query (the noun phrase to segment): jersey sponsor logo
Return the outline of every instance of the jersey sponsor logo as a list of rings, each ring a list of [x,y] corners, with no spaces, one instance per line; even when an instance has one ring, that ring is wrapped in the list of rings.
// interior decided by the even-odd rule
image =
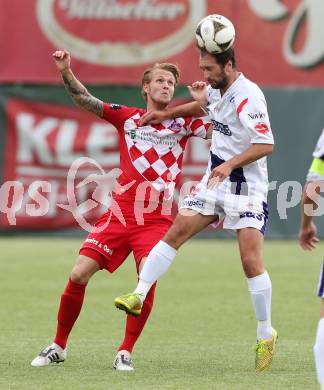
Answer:
[[[115,110],[120,109],[121,109],[121,105],[117,104],[110,104],[110,108]]]
[[[248,116],[250,120],[260,119],[264,119],[266,117],[266,113],[262,113],[260,112],[258,113],[249,113]]]
[[[202,201],[197,200],[193,200],[189,199],[190,200],[184,200],[183,203],[184,206],[191,207],[195,206],[199,208],[203,208],[204,206],[204,202]]]
[[[267,124],[265,123],[257,123],[254,128],[255,128],[256,131],[261,134],[265,134],[269,132],[270,130]]]
[[[183,50],[192,43],[192,30],[206,14],[207,0],[136,0],[37,0],[37,17],[42,32],[55,47],[63,47],[70,51],[72,56],[88,63],[104,66],[137,66],[174,56]],[[96,30],[95,38],[88,34],[89,30]],[[76,32],[75,26],[84,26],[88,27]],[[163,29],[156,28],[157,24],[164,25]],[[143,29],[143,25],[147,34],[139,34]],[[130,25],[133,33],[130,35]]]
[[[214,132],[215,131],[217,131],[227,136],[232,136],[232,134],[231,130],[230,130],[228,125],[224,125],[224,124],[213,119],[211,119],[212,124]]]
[[[131,129],[129,130],[125,130],[125,135],[130,137],[131,139],[135,139],[139,141],[149,142],[153,145],[162,145],[167,146],[171,148],[175,147],[178,143],[178,138],[173,135],[172,133],[168,135],[162,134],[159,132],[156,133],[151,131],[150,129]]]
[[[253,218],[258,220],[261,221],[264,219],[264,214],[260,213],[246,212],[243,213],[239,215],[240,219],[245,218]]]

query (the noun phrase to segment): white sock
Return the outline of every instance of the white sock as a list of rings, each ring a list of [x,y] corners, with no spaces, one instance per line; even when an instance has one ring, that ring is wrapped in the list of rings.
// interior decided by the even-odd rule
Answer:
[[[271,314],[271,300],[272,290],[271,281],[269,276],[267,272],[264,273],[255,277],[247,279],[248,285],[248,289],[250,293],[255,312],[255,315],[258,322],[257,329],[257,340],[264,339],[269,339],[272,337]]]
[[[322,385],[321,386],[322,390],[324,387],[324,318],[321,318],[318,324],[316,339],[314,347],[314,352],[316,368],[318,382]]]
[[[163,241],[159,241],[152,249],[144,265],[142,270],[139,275],[139,281],[134,293],[142,294],[140,296],[142,303],[145,299],[147,294],[151,287],[168,269],[177,254],[177,250],[172,247]]]

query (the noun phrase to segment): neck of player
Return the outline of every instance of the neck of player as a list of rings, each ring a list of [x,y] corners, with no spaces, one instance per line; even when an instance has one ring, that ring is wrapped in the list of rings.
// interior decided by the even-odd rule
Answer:
[[[228,75],[228,83],[222,88],[220,88],[221,95],[225,95],[224,94],[237,79],[241,73],[236,70],[236,69],[232,69],[234,70]]]
[[[149,98],[148,97],[147,106],[147,111],[156,111],[156,110],[160,111],[164,110],[168,107],[169,101],[168,103],[160,102],[155,101]]]

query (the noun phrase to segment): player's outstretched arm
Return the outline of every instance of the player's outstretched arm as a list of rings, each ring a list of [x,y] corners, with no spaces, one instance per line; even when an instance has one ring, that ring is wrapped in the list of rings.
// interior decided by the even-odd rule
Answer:
[[[187,116],[200,117],[206,115],[197,102],[191,102],[189,103],[169,108],[159,111],[149,111],[142,116],[140,122],[141,125],[161,123],[163,120],[180,117],[189,117]]]
[[[61,74],[64,84],[67,90],[75,104],[81,107],[86,110],[95,114],[101,118],[103,114],[103,108],[104,104],[101,100],[96,98],[90,94],[83,84],[75,77],[70,67],[71,59],[69,52],[65,50],[57,50],[53,55],[57,68]]]
[[[320,185],[316,185],[316,182],[309,182],[305,184],[305,185],[302,197],[301,204],[301,220],[299,234],[299,243],[303,250],[311,250],[315,248],[316,244],[319,240],[317,237],[317,230],[316,226],[313,221],[313,213],[319,205],[316,202],[319,196],[320,190]]]

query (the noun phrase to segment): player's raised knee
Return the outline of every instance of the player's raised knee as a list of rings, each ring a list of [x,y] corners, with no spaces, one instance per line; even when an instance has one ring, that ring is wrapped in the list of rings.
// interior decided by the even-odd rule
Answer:
[[[255,256],[252,254],[246,253],[242,253],[241,256],[242,264],[245,274],[248,278],[255,277],[262,274],[264,272],[264,268],[263,264],[262,259],[257,256]]]
[[[174,223],[165,236],[164,241],[168,243],[170,245],[177,249],[182,244],[190,237],[190,226],[182,221],[175,221]]]
[[[88,270],[83,268],[79,266],[75,266],[72,271],[70,277],[73,282],[79,284],[86,284],[90,278],[91,274]]]

